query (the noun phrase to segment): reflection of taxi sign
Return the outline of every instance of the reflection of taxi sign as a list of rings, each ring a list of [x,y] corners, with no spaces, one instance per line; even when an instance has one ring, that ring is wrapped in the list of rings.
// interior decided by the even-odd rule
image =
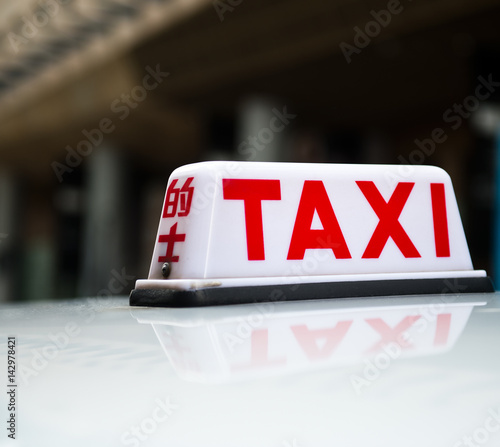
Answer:
[[[410,175],[401,176],[401,166],[228,162],[206,162],[184,166],[173,172],[168,183],[148,280],[138,280],[131,296],[131,305],[182,306],[239,303],[243,302],[431,293],[492,292],[492,284],[484,271],[473,270],[472,264],[450,178],[442,169],[428,166],[409,166]]]
[[[203,309],[203,313],[186,313],[184,309],[137,309],[131,314],[141,323],[151,324],[174,370],[182,379],[199,382],[219,382],[295,373],[329,367],[362,364],[364,360],[371,360],[383,370],[394,360],[446,353],[453,347],[465,328],[473,308],[487,303],[479,296],[447,297],[443,299],[434,295],[391,300],[376,298],[337,301],[325,300],[313,302],[263,303],[255,305],[230,306]]]

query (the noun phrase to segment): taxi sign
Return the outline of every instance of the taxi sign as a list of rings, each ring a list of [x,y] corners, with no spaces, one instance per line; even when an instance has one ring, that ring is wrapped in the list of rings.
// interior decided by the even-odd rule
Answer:
[[[450,177],[440,168],[429,166],[371,165],[235,162],[203,162],[180,167],[173,172],[168,183],[148,279],[137,281],[130,301],[131,305],[166,306],[192,306],[276,300],[278,295],[284,300],[436,293],[469,293],[494,291],[485,270],[474,270],[472,264]]]

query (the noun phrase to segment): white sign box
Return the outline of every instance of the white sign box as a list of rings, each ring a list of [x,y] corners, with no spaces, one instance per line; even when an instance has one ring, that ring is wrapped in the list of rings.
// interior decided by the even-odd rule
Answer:
[[[136,290],[152,291],[156,304],[173,291],[205,291],[189,298],[184,294],[185,305],[220,304],[228,302],[248,302],[255,293],[270,292],[275,285],[319,284],[309,298],[439,292],[443,290],[443,278],[464,278],[468,291],[490,291],[491,284],[484,271],[474,271],[450,178],[442,169],[426,166],[369,165],[231,162],[206,162],[184,166],[174,171],[169,179],[148,279],[137,281]],[[302,291],[289,299],[306,299],[307,293],[302,286]],[[336,292],[323,285],[337,282]],[[239,288],[231,291],[213,292],[226,288]],[[228,298],[232,292],[240,297]],[[244,287],[262,287],[249,290]]]

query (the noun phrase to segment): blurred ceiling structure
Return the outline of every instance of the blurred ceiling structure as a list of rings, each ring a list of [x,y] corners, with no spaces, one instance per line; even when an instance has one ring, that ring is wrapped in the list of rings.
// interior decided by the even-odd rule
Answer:
[[[144,1],[133,0],[117,1],[52,0],[48,1],[24,0],[15,3],[4,1],[1,15],[0,32],[4,37],[0,57],[0,91],[3,97],[0,112],[3,116],[37,99],[37,95],[43,95],[60,87],[127,52],[135,45],[150,36],[193,14],[199,8],[207,4],[207,0],[171,1],[156,0]]]
[[[213,0],[102,0],[25,0],[14,3],[3,0],[0,27],[3,37],[0,59],[0,155],[6,163],[29,171],[33,175],[63,153],[64,146],[78,141],[84,128],[97,125],[99,117],[109,116],[111,103],[138,83],[146,67],[160,67],[172,75],[137,109],[134,121],[118,127],[113,137],[143,152],[145,160],[181,162],[194,157],[199,149],[197,135],[203,127],[198,116],[205,110],[231,111],[237,99],[257,92],[283,98],[293,97],[294,106],[312,121],[327,124],[334,122],[343,125],[397,125],[417,114],[439,112],[443,104],[466,92],[469,85],[464,68],[479,40],[498,41],[497,24],[500,17],[499,3],[495,0],[477,0],[401,1],[402,9],[364,51],[363,58],[354,53],[351,63],[347,63],[340,48],[342,42],[353,43],[354,27],[362,27],[373,18],[369,12],[386,9],[389,2],[377,0],[338,0],[327,2],[319,0]],[[177,149],[160,153],[155,148],[163,146]]]
[[[443,113],[472,94],[480,75],[500,78],[500,2],[496,0],[95,0],[0,0],[0,178],[4,199],[0,202],[1,234],[10,234],[0,249],[0,299],[21,288],[26,299],[43,296],[91,295],[106,287],[111,270],[126,265],[127,271],[146,272],[167,176],[178,165],[217,157],[239,159],[238,142],[261,129],[273,107],[285,108],[298,119],[260,153],[270,160],[382,163],[422,163],[440,165],[452,176],[477,266],[486,268],[492,254],[489,227],[493,225],[495,186],[492,141],[478,135],[471,118],[455,129],[448,125],[446,141],[425,157],[416,144],[443,125]],[[104,141],[94,155],[70,164],[67,153],[85,143],[89,154]],[[89,144],[105,121],[113,129],[96,143]],[[73,168],[63,179],[53,167],[62,161]],[[500,101],[499,88],[480,104],[493,106]],[[418,162],[408,156],[417,151],[422,156]],[[347,58],[346,45],[355,50]]]

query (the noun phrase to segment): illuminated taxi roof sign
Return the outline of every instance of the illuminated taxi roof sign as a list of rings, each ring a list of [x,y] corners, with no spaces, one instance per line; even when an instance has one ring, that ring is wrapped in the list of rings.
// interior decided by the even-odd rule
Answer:
[[[451,181],[446,172],[439,168],[428,166],[412,166],[403,171],[398,165],[362,165],[237,162],[203,162],[184,166],[174,171],[169,179],[148,279],[138,281],[131,295],[131,305],[178,306],[225,304],[282,299],[286,300],[430,293],[485,292],[494,290],[485,271],[473,268]]]

